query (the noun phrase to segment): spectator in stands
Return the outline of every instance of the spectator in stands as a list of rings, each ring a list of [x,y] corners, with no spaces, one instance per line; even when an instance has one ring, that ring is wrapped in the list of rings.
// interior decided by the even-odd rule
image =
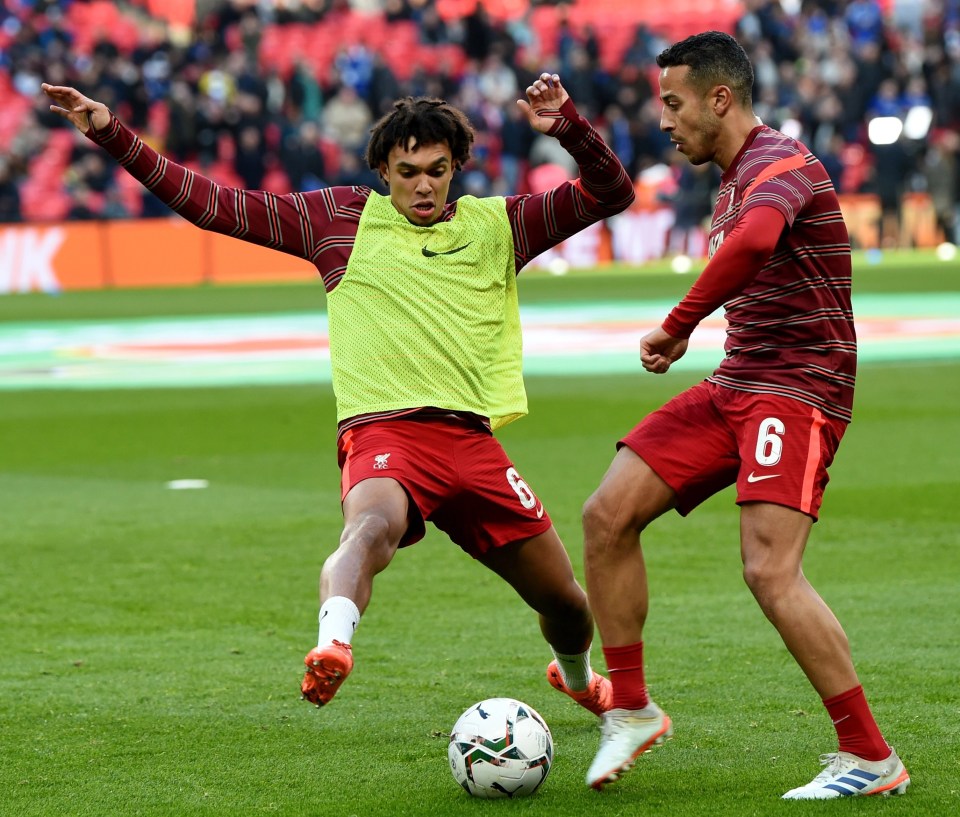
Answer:
[[[904,112],[902,108],[897,81],[892,78],[886,78],[880,84],[875,95],[870,101],[867,111],[867,120],[879,117],[888,117],[899,118]]]
[[[98,91],[108,98],[113,100],[118,110],[121,110],[134,127],[141,128],[145,127],[150,103],[141,71],[126,55],[119,55],[107,63],[98,86]]]
[[[89,150],[86,146],[82,146],[74,152],[76,158],[68,171],[67,176],[74,183],[82,186],[99,195],[105,194],[114,184],[114,175],[111,168],[104,159],[101,152]]]
[[[195,153],[198,136],[198,123],[197,100],[188,83],[182,79],[177,79],[171,85],[169,97],[167,102],[168,126],[165,144],[166,152],[177,161],[182,162]]]
[[[472,78],[463,72],[464,54],[498,54],[521,88],[536,79],[542,59],[568,60],[585,50],[587,57],[564,77],[572,88],[594,87],[592,98],[575,91],[585,111],[601,112],[615,102],[631,122],[631,151],[622,156],[633,174],[659,160],[662,145],[656,119],[643,108],[652,95],[648,67],[665,44],[660,31],[637,25],[611,79],[597,69],[616,38],[595,38],[589,27],[591,5],[585,0],[572,0],[570,11],[554,10],[552,27],[530,24],[555,3],[532,3],[520,18],[503,22],[480,3],[468,20],[441,19],[435,0],[385,0],[365,0],[364,14],[381,14],[383,21],[418,25],[423,48],[449,43],[433,63],[417,64],[419,51],[409,56],[414,65],[398,77],[388,54],[369,48],[358,66],[344,56],[341,69],[319,75],[329,67],[316,53],[289,55],[291,62],[271,62],[265,49],[269,27],[292,24],[329,26],[332,20],[347,19],[360,7],[342,0],[300,0],[282,5],[235,0],[204,4],[189,42],[170,42],[155,21],[145,21],[135,46],[108,31],[98,39],[68,25],[70,0],[49,0],[0,6],[1,35],[10,38],[0,50],[0,85],[6,76],[19,98],[33,100],[41,75],[56,84],[77,85],[104,100],[180,161],[198,161],[213,174],[229,169],[242,127],[253,123],[263,131],[267,163],[281,165],[284,138],[306,119],[325,127],[324,103],[345,79],[368,90],[359,100],[372,123],[392,100],[407,93],[457,100]],[[922,39],[917,34],[917,4],[810,0],[785,5],[778,0],[746,0],[744,15],[735,23],[759,72],[757,107],[774,126],[790,118],[800,121],[803,139],[823,157],[838,133],[843,141],[837,155],[868,148],[862,120],[882,81],[893,78],[906,91],[898,96],[902,106],[924,97],[920,85],[926,79],[935,129],[960,129],[960,3],[954,0],[927,5]],[[22,115],[12,136],[0,127],[0,149],[8,159],[8,175],[23,192],[28,158],[44,148],[45,131],[62,125],[44,106],[33,118]],[[491,151],[485,173],[513,172],[518,162],[497,163],[498,144],[508,142],[510,101],[482,108],[483,144]],[[33,212],[29,193],[21,202],[27,217],[54,217],[49,207]],[[906,169],[911,187],[923,174],[915,161]],[[492,178],[495,189],[512,188],[514,182]],[[530,153],[511,156],[526,164]]]
[[[570,47],[566,61],[568,65],[567,75],[571,77],[571,85],[570,92],[578,99],[584,100],[583,106],[585,116],[594,117],[605,107],[605,99],[597,75],[597,69],[591,61],[589,53],[583,45],[576,43]]]
[[[930,109],[932,106],[932,99],[928,91],[926,79],[920,74],[910,75],[900,99],[902,112],[906,113],[915,108],[925,108]]]
[[[857,192],[845,189],[845,180],[843,156],[844,141],[841,134],[833,131],[827,143],[820,139],[816,140],[817,148],[817,153],[834,186],[838,193]]]
[[[397,79],[395,74],[380,52],[374,52],[368,93],[365,101],[375,117],[378,117],[389,111],[393,100],[401,96],[403,92],[400,83]]]
[[[505,62],[499,52],[493,51],[482,64],[479,70],[477,78],[478,89],[485,100],[501,108],[507,107],[507,103],[515,99],[519,91],[515,73]],[[588,99],[583,96],[574,96],[578,99]]]
[[[870,144],[870,151],[873,157],[873,165],[871,190],[878,195],[880,204],[879,233],[879,243],[882,248],[896,248],[901,246],[901,226],[904,193],[909,189],[909,172],[912,168],[912,159],[903,136],[891,144]]]
[[[0,223],[16,223],[22,220],[19,190],[13,178],[9,162],[4,158],[0,157]]]
[[[953,63],[944,57],[938,60],[932,71],[931,89],[936,122],[941,127],[960,129],[960,61]]]
[[[843,106],[838,96],[832,92],[824,92],[820,88],[820,93],[806,112],[803,121],[805,135],[809,140],[809,145],[826,165],[824,157],[826,151],[838,152],[838,147],[835,143],[835,137],[843,137]],[[836,181],[831,173],[831,178]]]
[[[318,125],[314,121],[306,120],[300,123],[298,127],[285,136],[281,148],[280,160],[293,189],[304,192],[319,189],[326,186],[327,171],[321,147],[321,134]]]
[[[368,130],[372,123],[372,115],[369,107],[358,95],[355,89],[349,85],[343,85],[326,104],[323,113],[323,128],[325,136],[335,141],[344,151],[360,152],[367,141]]]
[[[294,117],[314,121],[319,121],[321,117],[324,103],[323,95],[320,85],[311,67],[302,59],[297,59],[287,85],[287,94]]]
[[[855,53],[856,74],[851,85],[846,90],[847,103],[857,121],[861,121],[866,114],[871,101],[875,99],[883,82],[890,74],[890,69],[884,61],[881,45],[871,40],[862,43]]]
[[[719,186],[719,174],[713,164],[707,163],[695,166],[689,163],[684,155],[676,151],[670,154],[671,170],[674,181],[672,192],[659,194],[658,198],[671,206],[674,212],[674,223],[670,231],[668,241],[668,253],[703,258],[706,254],[706,234],[713,208],[716,190]]]
[[[633,175],[637,177],[641,171],[662,161],[663,157],[673,150],[668,136],[661,131],[659,127],[661,102],[657,99],[647,99],[633,119],[635,129],[635,152],[637,156],[637,160]]]
[[[477,3],[475,10],[463,20],[463,47],[467,57],[481,62],[487,58],[496,40],[496,34],[483,3]]]
[[[413,19],[413,10],[407,0],[382,0],[378,3],[387,22],[391,23],[408,21]]]
[[[656,55],[665,48],[668,43],[664,38],[649,29],[645,23],[641,23],[635,26],[633,38],[625,52],[622,61],[623,65],[646,69],[653,64]]]
[[[334,59],[334,69],[341,85],[351,88],[358,98],[365,99],[369,94],[373,65],[373,54],[362,44],[352,44],[339,49]]]
[[[448,43],[450,39],[448,28],[446,23],[440,15],[435,4],[431,2],[423,7],[419,12],[415,14],[420,41],[425,44],[436,45]]]
[[[504,119],[500,129],[500,182],[498,195],[513,195],[523,191],[525,187],[523,178],[534,135],[520,109],[516,106],[511,106],[506,109]]]
[[[246,125],[242,129],[237,140],[234,159],[234,169],[246,189],[262,189],[266,168],[263,141],[260,130],[252,125]]]
[[[634,165],[635,151],[632,121],[627,118],[619,104],[613,103],[604,108],[603,116],[608,142],[623,164],[629,169]]]
[[[924,162],[924,170],[938,226],[944,241],[960,244],[960,135],[954,130],[944,129],[931,134]]]
[[[854,0],[848,4],[844,16],[853,45],[860,46],[866,43],[873,43],[878,45],[883,41],[884,29],[883,13],[877,0]]]
[[[359,154],[351,151],[340,152],[338,170],[333,176],[332,185],[341,186],[364,186],[376,188],[379,183],[377,176],[367,165]]]
[[[67,216],[70,221],[85,221],[99,219],[100,201],[89,187],[81,183],[74,186],[70,191],[71,201]]]

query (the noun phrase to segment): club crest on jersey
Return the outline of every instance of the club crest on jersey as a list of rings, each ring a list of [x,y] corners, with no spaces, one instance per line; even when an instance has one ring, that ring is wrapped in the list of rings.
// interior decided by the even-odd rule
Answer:
[[[712,258],[723,242],[725,235],[724,231],[720,231],[715,235],[710,238],[708,248],[708,258]]]
[[[386,470],[389,466],[388,459],[391,455],[392,454],[388,453],[375,455],[373,468],[376,470]]]

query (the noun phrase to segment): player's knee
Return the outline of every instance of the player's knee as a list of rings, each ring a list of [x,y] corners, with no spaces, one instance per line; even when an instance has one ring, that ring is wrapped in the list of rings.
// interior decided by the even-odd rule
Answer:
[[[346,545],[354,543],[370,548],[375,548],[388,541],[391,527],[391,523],[385,515],[377,512],[369,512],[358,517],[345,527],[343,536],[341,540],[341,545]]]
[[[586,595],[577,584],[570,591],[555,594],[544,603],[541,614],[559,627],[573,640],[589,639],[592,634],[594,624]]]
[[[548,613],[551,618],[567,622],[573,627],[581,628],[592,622],[592,619],[586,597],[582,592],[575,594],[568,594],[554,597],[548,606]]]
[[[743,577],[746,584],[763,610],[768,613],[774,609],[780,599],[786,596],[797,574],[796,570],[789,566],[765,560],[748,560],[744,562]]]
[[[351,563],[369,563],[380,569],[390,560],[398,545],[399,534],[395,526],[386,516],[376,512],[370,512],[357,517],[344,527],[338,548],[328,561],[345,561]]]
[[[598,490],[585,502],[582,511],[582,521],[586,547],[592,549],[601,547],[600,543],[619,539],[622,534],[641,531],[643,524],[636,515],[624,513],[624,505],[618,498],[609,496]]]
[[[611,523],[611,516],[606,503],[600,493],[596,492],[587,499],[582,508],[582,523],[587,542],[593,541],[598,533],[609,530]]]

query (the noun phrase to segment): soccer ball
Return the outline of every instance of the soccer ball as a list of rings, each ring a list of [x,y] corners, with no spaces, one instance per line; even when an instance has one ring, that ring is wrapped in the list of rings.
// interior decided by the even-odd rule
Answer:
[[[455,723],[450,737],[448,756],[453,777],[471,795],[481,798],[517,797],[531,795],[547,777],[552,764],[553,746],[551,732],[543,719],[531,706],[511,698],[489,698],[469,707]]]

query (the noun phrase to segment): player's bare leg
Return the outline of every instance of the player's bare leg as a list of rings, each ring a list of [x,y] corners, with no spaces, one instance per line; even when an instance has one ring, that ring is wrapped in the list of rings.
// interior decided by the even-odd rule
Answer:
[[[371,600],[373,578],[391,562],[408,524],[409,500],[403,488],[393,479],[369,479],[357,484],[348,494],[343,503],[344,525],[339,547],[326,561],[321,572],[320,587],[321,606],[318,646],[305,657],[306,670],[301,687],[302,697],[320,707],[331,700],[353,667],[351,640],[361,615]]]
[[[604,646],[620,646],[641,641],[648,609],[648,592],[646,568],[639,533],[653,520],[674,506],[675,494],[647,464],[629,448],[624,447],[619,450],[597,490],[586,502],[583,510],[584,562],[588,596]]]
[[[741,547],[745,579],[764,613],[778,631],[786,646],[824,702],[834,721],[840,742],[839,751],[821,756],[826,768],[808,784],[789,790],[784,799],[827,799],[845,796],[904,793],[911,782],[908,773],[894,750],[886,744],[867,705],[854,666],[847,638],[837,618],[803,575],[801,563],[813,520],[801,512],[772,503],[745,503],[741,510]]]
[[[587,773],[587,784],[597,789],[616,780],[631,767],[640,754],[668,739],[672,734],[671,720],[647,695],[642,666],[642,637],[648,606],[647,576],[639,533],[653,520],[674,506],[675,494],[647,464],[630,449],[625,447],[619,451],[598,489],[585,504],[583,516],[586,578],[590,601],[603,642],[613,683],[614,707],[605,714],[599,750]],[[612,655],[623,656],[624,667],[615,666]]]
[[[599,715],[611,707],[611,693],[609,680],[592,670],[588,659],[593,636],[594,624],[585,593],[575,578],[569,557],[555,529],[551,529],[528,540],[493,549],[481,558],[481,562],[511,584],[528,605],[538,613],[541,631],[556,656],[547,669],[548,682],[593,713]]]
[[[745,503],[741,509],[741,552],[744,568],[744,579],[764,613],[778,631],[786,646],[822,698],[829,698],[859,684],[846,635],[836,617],[803,575],[801,561],[812,524],[812,518],[791,508],[769,503]]]

